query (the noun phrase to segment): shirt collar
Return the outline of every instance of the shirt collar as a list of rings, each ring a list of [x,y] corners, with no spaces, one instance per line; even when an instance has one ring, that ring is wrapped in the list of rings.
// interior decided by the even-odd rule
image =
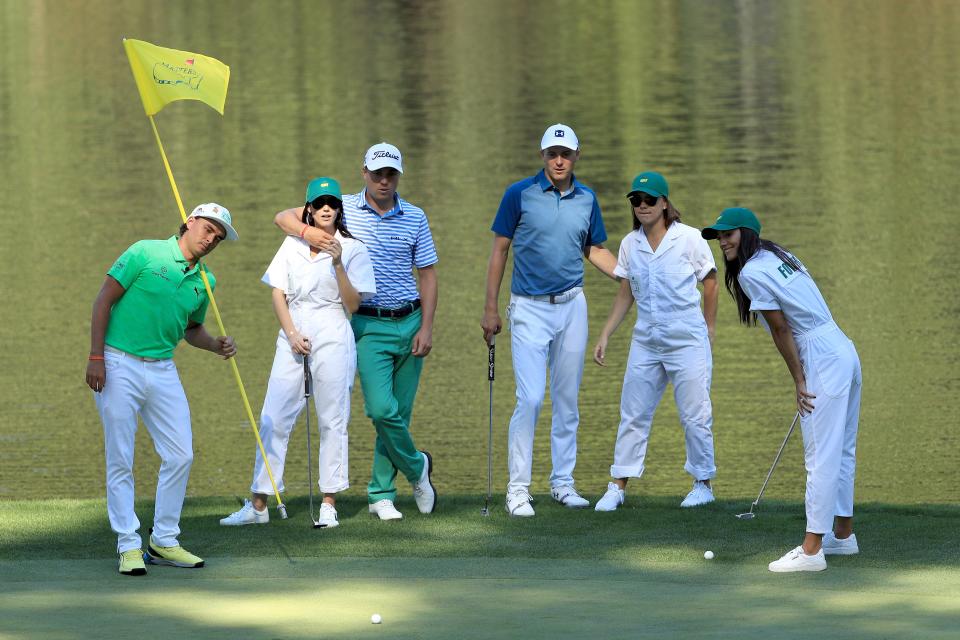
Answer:
[[[360,206],[360,208],[371,212],[379,216],[380,214],[370,205],[366,199],[367,191],[365,187],[358,195]],[[394,205],[392,209],[382,215],[382,217],[388,217],[402,213],[402,208],[400,202],[400,197],[398,192],[395,192],[394,197]]]
[[[170,249],[171,257],[175,262],[186,265],[190,263],[183,254],[178,242],[179,238],[177,235],[172,235],[167,241],[167,245]],[[185,271],[180,270],[184,275],[188,275],[194,272],[199,268],[200,260],[198,260],[191,268]]]
[[[677,220],[673,222],[667,229],[664,237],[661,241],[656,252],[653,251],[643,231],[642,227],[638,228],[636,232],[636,242],[640,245],[641,249],[650,253],[657,254],[661,253],[664,248],[677,240],[680,236],[680,231]]]
[[[557,191],[557,189],[545,174],[545,169],[541,169],[536,176],[536,180],[543,191],[545,192],[551,189]],[[571,174],[571,189],[563,195],[569,195],[575,192],[580,185],[576,178],[575,174]]]

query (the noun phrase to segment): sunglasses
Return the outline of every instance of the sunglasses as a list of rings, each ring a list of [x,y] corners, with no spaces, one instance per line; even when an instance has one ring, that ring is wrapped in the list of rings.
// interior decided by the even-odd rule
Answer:
[[[640,207],[642,203],[649,207],[653,207],[660,198],[647,193],[641,192],[634,192],[627,196],[629,201],[633,207]]]
[[[341,201],[335,197],[330,195],[322,195],[313,200],[310,204],[314,210],[321,210],[325,205],[329,205],[333,209],[340,209],[342,205]]]

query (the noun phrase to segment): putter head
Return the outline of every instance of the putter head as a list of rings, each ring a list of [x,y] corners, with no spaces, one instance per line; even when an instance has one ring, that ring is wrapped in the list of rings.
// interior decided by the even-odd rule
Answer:
[[[737,514],[735,517],[742,520],[749,520],[755,518],[755,514],[752,512],[749,512],[745,513]]]
[[[486,517],[489,516],[489,509],[487,506],[483,506],[480,511],[482,516]]]
[[[277,511],[279,512],[281,519],[287,519],[288,517],[286,506],[282,503],[278,503],[277,506]]]

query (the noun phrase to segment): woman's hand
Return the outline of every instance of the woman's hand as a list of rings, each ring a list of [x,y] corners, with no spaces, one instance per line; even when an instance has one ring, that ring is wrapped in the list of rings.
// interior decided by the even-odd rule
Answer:
[[[813,394],[808,392],[804,381],[796,382],[796,398],[798,409],[801,415],[806,415],[814,410],[814,406],[811,400],[817,397]]]
[[[594,349],[594,362],[600,366],[606,366],[605,361],[605,353],[608,341],[608,338],[601,335]]]
[[[311,353],[310,342],[309,338],[303,335],[299,331],[295,331],[288,335],[287,338],[292,350],[296,353],[303,355],[308,355]]]
[[[342,247],[339,241],[335,237],[331,237],[330,241],[325,244],[320,250],[325,253],[329,254],[332,258],[333,265],[338,267],[341,263],[342,251]]]

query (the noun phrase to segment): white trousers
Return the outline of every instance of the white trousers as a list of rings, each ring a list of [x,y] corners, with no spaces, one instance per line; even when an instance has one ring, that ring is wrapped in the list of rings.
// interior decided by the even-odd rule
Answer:
[[[860,360],[853,344],[834,323],[815,328],[797,341],[806,379],[808,391],[815,395],[814,410],[801,418],[805,464],[807,473],[805,501],[807,523],[806,531],[817,534],[823,534],[833,529],[834,516],[851,517],[853,513],[855,460],[862,382]]]
[[[551,433],[552,472],[550,478],[551,487],[574,485],[573,472],[576,462],[577,445],[576,439],[579,420],[578,396],[583,370],[587,339],[587,301],[582,292],[571,300],[557,305],[513,294],[508,310],[517,403],[509,425],[508,448],[509,491],[528,489],[531,479],[535,428],[545,395],[547,368],[550,373],[550,393],[553,411]]]
[[[147,362],[125,353],[109,350],[104,353],[106,378],[103,390],[93,395],[103,424],[105,448],[107,507],[111,527],[118,537],[117,552],[143,548],[139,530],[140,524],[134,509],[135,492],[133,470],[135,439],[139,414],[147,428],[161,461],[156,490],[153,535],[159,546],[175,546],[180,532],[179,522],[193,456],[191,423],[188,404],[173,359]]]
[[[712,407],[710,397],[712,373],[712,354],[703,315],[698,310],[660,323],[641,317],[635,325],[623,384],[620,410],[621,416],[610,473],[613,478],[638,478],[643,474],[645,457],[654,414],[669,381],[674,387],[674,395],[685,439],[686,457],[684,468],[695,480],[712,479],[716,473],[712,427]]]
[[[348,320],[341,309],[322,309],[313,312],[298,325],[300,332],[311,339],[310,367],[313,379],[312,395],[316,412],[311,417],[319,434],[318,441],[311,443],[318,448],[318,453],[311,452],[309,457],[318,456],[318,488],[325,493],[334,493],[348,489],[348,423],[350,415],[350,396],[356,370],[356,350],[354,336]],[[286,453],[294,424],[305,407],[303,356],[292,351],[282,332],[277,341],[275,357],[261,414],[259,432],[279,491],[284,492],[283,479]],[[270,495],[274,493],[260,452],[257,446],[251,492]]]

